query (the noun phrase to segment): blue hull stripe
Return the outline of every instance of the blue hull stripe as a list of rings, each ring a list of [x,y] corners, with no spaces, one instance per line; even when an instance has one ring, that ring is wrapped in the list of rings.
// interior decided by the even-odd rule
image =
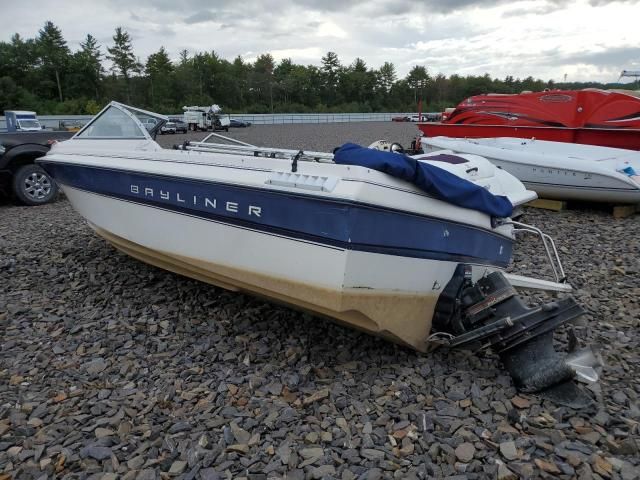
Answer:
[[[38,162],[61,184],[119,199],[262,232],[339,248],[407,257],[485,264],[503,267],[511,260],[512,241],[496,233],[462,224],[387,208],[345,200],[220,183],[113,169],[101,168],[51,162],[42,159]]]

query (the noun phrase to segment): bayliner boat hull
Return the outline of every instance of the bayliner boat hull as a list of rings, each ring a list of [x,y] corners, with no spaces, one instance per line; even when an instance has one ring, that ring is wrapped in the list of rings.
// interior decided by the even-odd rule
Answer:
[[[426,350],[432,314],[441,289],[432,286],[443,284],[452,274],[457,263],[356,251],[249,230],[232,225],[195,217],[88,192],[63,184],[63,189],[76,210],[89,221],[94,230],[117,248],[138,259],[156,266],[228,289],[247,292],[336,319],[371,333],[384,336],[422,351]],[[168,233],[165,225],[170,225],[174,234]],[[482,272],[494,271],[489,267]]]
[[[281,160],[259,158],[219,159],[217,165],[191,163],[206,155],[185,151],[155,151],[152,161],[147,153],[110,152],[108,158],[82,153],[83,142],[78,142],[79,151],[61,143],[39,162],[55,177],[76,210],[105,238],[118,248],[146,262],[227,288],[246,291],[312,311],[425,351],[435,302],[459,262],[473,264],[475,278],[506,266],[511,256],[512,242],[509,225],[492,230],[488,216],[452,206],[426,196],[378,172],[344,166],[332,166],[344,174],[332,192],[309,192],[302,188],[271,185],[273,163],[283,165]],[[306,175],[326,172],[328,165],[310,163],[304,166]],[[455,220],[465,210],[466,225]],[[439,211],[437,218],[428,212]]]
[[[437,151],[441,149],[448,149],[453,151],[481,155],[522,181],[528,189],[534,190],[542,198],[590,201],[612,203],[640,203],[640,177],[624,173],[624,168],[631,168],[630,172],[640,172],[640,154],[634,151],[601,147],[553,142],[507,138],[463,139],[440,137],[422,137],[421,144],[426,151]]]
[[[578,371],[553,350],[552,329],[581,315],[584,311],[570,297],[533,309],[525,305],[514,290],[514,282],[528,287],[566,291],[565,276],[552,240],[535,228],[508,219],[514,206],[500,191],[515,181],[502,171],[492,180],[493,167],[470,156],[437,155],[421,159],[346,144],[333,154],[195,142],[164,151],[141,125],[145,116],[157,117],[159,127],[167,118],[112,102],[71,140],[53,146],[47,156],[37,160],[58,182],[74,207],[98,234],[122,251],[144,262],[228,289],[244,291],[328,317],[425,352],[433,340],[432,324],[437,325],[439,338],[449,339],[451,346],[495,347],[520,389],[536,392],[565,385]],[[556,283],[501,273],[510,262],[515,230],[539,234],[550,259]],[[589,400],[573,388],[572,405],[584,405]],[[443,163],[457,175],[430,164]],[[527,197],[520,184],[516,194],[519,199]],[[479,184],[459,179],[474,175]],[[539,375],[541,365],[552,374]]]

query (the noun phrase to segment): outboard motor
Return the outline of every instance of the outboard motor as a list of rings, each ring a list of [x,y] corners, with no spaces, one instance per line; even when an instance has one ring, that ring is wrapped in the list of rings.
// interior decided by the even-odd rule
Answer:
[[[406,153],[404,149],[400,143],[395,142],[391,142],[387,140],[377,140],[368,146],[368,148],[377,150],[390,152],[395,153]]]
[[[553,346],[553,331],[560,325],[576,319],[585,312],[573,298],[569,297],[532,308],[526,306],[514,288],[501,272],[494,272],[473,283],[471,279],[471,266],[459,264],[453,277],[443,290],[436,307],[433,323],[436,330],[447,332],[453,335],[447,344],[451,347],[464,347],[478,349],[491,347],[498,353],[518,389],[523,392],[542,394],[558,403],[577,408],[583,408],[591,403],[591,398],[574,383],[574,379],[593,382],[599,379],[595,369],[600,364],[593,352],[588,349],[565,355],[556,352]]]
[[[398,153],[410,155],[414,155],[423,154],[424,152],[420,145],[419,136],[417,139],[413,140],[409,149],[405,149],[401,144],[396,142],[392,142],[388,140],[378,140],[370,144],[367,148],[383,151],[388,151],[394,153]]]

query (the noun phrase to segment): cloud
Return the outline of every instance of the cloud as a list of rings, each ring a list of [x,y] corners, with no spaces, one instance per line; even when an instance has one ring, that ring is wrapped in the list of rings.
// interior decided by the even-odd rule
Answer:
[[[164,45],[173,60],[177,60],[180,50],[187,49],[191,53],[215,50],[218,55],[230,60],[241,54],[248,60],[268,51],[277,59],[291,57],[294,62],[319,65],[321,57],[328,51],[336,51],[342,64],[348,65],[357,57],[362,57],[370,68],[377,68],[387,60],[394,63],[401,78],[416,64],[425,65],[432,74],[489,74],[496,77],[511,75],[561,79],[566,72],[574,79],[606,80],[624,68],[637,69],[640,56],[634,46],[640,46],[640,32],[637,25],[638,0],[465,0],[245,0],[236,3],[225,0],[137,0],[103,0],[85,8],[77,8],[77,0],[31,0],[27,2],[10,2],[3,6],[3,18],[12,18],[11,24],[0,30],[0,40],[8,41],[15,31],[26,38],[34,37],[47,19],[60,27],[71,48],[75,50],[88,32],[98,38],[104,49],[111,45],[115,27],[121,25],[132,35],[135,54],[143,60]]]
[[[270,52],[276,61],[278,61],[287,58],[296,58],[303,63],[317,59],[321,58],[324,53],[320,48],[316,47],[311,47],[307,48],[293,48],[274,50]]]
[[[502,14],[502,17],[507,18],[521,18],[528,15],[545,15],[562,9],[566,7],[566,2],[562,1],[552,1],[550,2],[543,2],[505,10]]]
[[[216,16],[213,12],[209,11],[201,11],[188,17],[184,21],[184,23],[189,24],[203,23],[212,21],[216,20]]]
[[[640,0],[590,0],[589,3],[593,6],[600,6],[607,5],[613,3],[619,3],[636,4],[640,3]]]
[[[634,47],[620,46],[593,52],[582,52],[559,56],[552,61],[556,64],[564,65],[587,64],[597,66],[616,67],[620,67],[620,69],[640,66],[640,47]]]

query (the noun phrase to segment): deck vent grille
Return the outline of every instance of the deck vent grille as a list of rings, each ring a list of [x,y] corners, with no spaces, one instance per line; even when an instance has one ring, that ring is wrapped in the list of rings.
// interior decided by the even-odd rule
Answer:
[[[332,192],[338,182],[338,178],[332,177],[310,175],[288,172],[273,172],[265,183],[273,185],[316,191]]]

